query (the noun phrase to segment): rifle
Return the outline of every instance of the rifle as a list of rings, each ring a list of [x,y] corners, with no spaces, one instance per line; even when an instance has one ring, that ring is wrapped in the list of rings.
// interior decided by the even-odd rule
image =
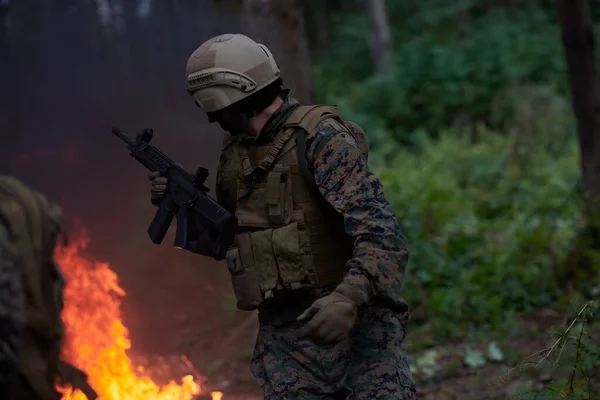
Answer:
[[[62,385],[69,384],[74,389],[81,391],[85,395],[88,400],[97,400],[98,395],[88,382],[88,378],[87,374],[66,361],[60,360],[59,363],[59,377]]]
[[[207,231],[210,237],[214,242],[213,257],[217,260],[224,260],[227,249],[233,242],[238,221],[236,217],[220,205],[207,194],[209,190],[204,183],[208,175],[208,169],[199,167],[194,175],[190,174],[179,164],[172,160],[155,147],[149,144],[154,134],[152,129],[144,129],[142,133],[138,133],[135,141],[117,128],[113,128],[112,132],[126,143],[132,157],[153,173],[157,171],[168,179],[168,186],[165,195],[160,201],[156,214],[148,229],[148,233],[153,243],[160,245],[175,215],[177,219],[177,227],[174,244],[176,248],[189,249],[190,239],[189,234],[191,226],[188,219],[193,218],[195,222]]]

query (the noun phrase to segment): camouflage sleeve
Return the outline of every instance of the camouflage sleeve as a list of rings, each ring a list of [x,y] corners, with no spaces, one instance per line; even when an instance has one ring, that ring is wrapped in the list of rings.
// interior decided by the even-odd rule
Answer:
[[[316,184],[321,194],[344,218],[345,232],[354,239],[353,257],[347,262],[344,280],[337,290],[343,293],[355,293],[354,298],[361,305],[368,303],[374,295],[386,300],[394,306],[405,307],[400,291],[408,258],[407,241],[391,207],[384,195],[383,186],[377,177],[369,171],[366,159],[345,126],[333,119],[326,119],[317,126],[313,134],[307,136],[307,161],[313,171]]]
[[[26,322],[26,304],[24,291],[21,280],[21,273],[16,258],[10,234],[0,220],[0,387],[11,380],[18,371],[19,363],[19,354]]]

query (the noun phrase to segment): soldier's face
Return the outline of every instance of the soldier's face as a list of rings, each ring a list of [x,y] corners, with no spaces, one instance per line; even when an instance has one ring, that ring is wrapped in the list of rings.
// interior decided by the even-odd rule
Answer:
[[[234,136],[245,134],[251,134],[252,130],[248,117],[240,113],[233,110],[221,110],[220,112],[207,114],[210,123],[218,122],[222,129]]]

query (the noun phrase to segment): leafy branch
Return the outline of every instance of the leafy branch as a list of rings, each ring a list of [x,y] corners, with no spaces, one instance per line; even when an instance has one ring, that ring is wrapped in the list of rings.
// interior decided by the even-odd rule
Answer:
[[[593,301],[588,301],[580,310],[566,329],[561,333],[556,341],[549,347],[532,354],[497,378],[489,383],[492,385],[497,385],[506,382],[506,378],[515,372],[529,365],[533,365],[535,369],[539,367],[545,362],[551,363],[552,369],[552,378],[549,386],[536,393],[534,397],[535,398],[544,391],[549,392],[556,392],[552,386],[555,380],[556,373],[566,346],[570,344],[574,345],[576,354],[574,362],[568,377],[557,394],[561,398],[572,398],[576,391],[576,384],[578,375],[585,380],[586,386],[583,394],[585,399],[591,399],[593,389],[591,381],[584,367],[585,356],[590,353],[586,345],[584,340],[586,324],[593,316],[595,305]]]

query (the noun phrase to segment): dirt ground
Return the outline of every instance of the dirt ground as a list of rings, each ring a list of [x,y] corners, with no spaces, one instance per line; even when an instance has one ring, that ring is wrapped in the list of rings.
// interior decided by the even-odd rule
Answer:
[[[222,400],[248,400],[263,399],[250,371],[249,363],[257,331],[257,315],[236,311],[227,274],[219,265],[198,265],[196,258],[183,256],[177,260],[174,274],[164,274],[164,264],[151,268],[145,260],[144,280],[139,280],[139,275],[123,272],[122,277],[130,299],[124,303],[125,320],[131,331],[134,352],[145,355],[185,356],[197,375],[205,377],[203,385],[205,392],[220,391],[224,393]],[[433,362],[434,371],[426,374],[422,367],[414,374],[418,384],[418,399],[423,400],[502,400],[512,398],[515,394],[547,385],[552,379],[549,363],[545,362],[535,368],[530,367],[516,370],[509,374],[505,372],[534,353],[550,347],[556,339],[551,334],[551,327],[566,327],[571,321],[559,310],[539,310],[534,316],[522,316],[520,333],[495,341],[504,356],[499,361],[488,360],[480,366],[468,366],[465,359],[466,348],[470,345],[485,353],[490,342],[482,342],[477,346],[464,342],[451,343],[434,349],[438,356]],[[411,342],[411,337],[419,338],[423,335],[410,325],[406,342],[407,352],[413,366],[425,357],[430,349],[424,349]],[[568,376],[570,364],[566,361],[558,377]],[[190,373],[189,368],[169,374],[170,378]],[[600,343],[600,329],[595,328],[594,343]],[[596,383],[600,382],[600,370],[590,377]],[[199,399],[211,399],[205,393]],[[206,280],[198,279],[198,275],[205,276]],[[160,285],[160,293],[154,289]]]
[[[552,380],[552,368],[550,362],[543,362],[538,366],[524,366],[508,373],[506,371],[515,366],[532,354],[551,347],[555,340],[550,334],[550,326],[566,326],[567,322],[558,311],[544,310],[534,317],[524,318],[525,334],[514,336],[497,343],[503,354],[503,361],[489,362],[480,367],[470,367],[465,364],[465,356],[466,343],[454,343],[435,350],[439,355],[436,365],[436,372],[427,376],[421,372],[416,372],[415,377],[418,383],[418,399],[423,400],[503,400],[512,398],[519,393],[542,387]],[[204,357],[213,361],[203,365],[204,372],[207,377],[207,389],[224,392],[223,400],[254,400],[263,399],[260,390],[255,383],[248,366],[256,328],[255,320],[250,316],[243,320],[220,341],[215,341],[213,348],[205,348]],[[423,355],[423,351],[412,351],[410,338],[407,342],[407,351],[412,360],[417,359]],[[600,370],[595,375],[590,377],[596,384],[600,383]],[[600,331],[595,330],[595,342],[600,344]],[[568,371],[561,374],[560,369],[556,376],[565,376]],[[485,343],[478,347],[485,353]],[[210,399],[210,396],[204,395],[198,399]],[[519,396],[520,400],[531,398]],[[531,359],[536,362],[540,357]],[[564,365],[567,371],[570,365]],[[232,341],[237,343],[232,348]]]

